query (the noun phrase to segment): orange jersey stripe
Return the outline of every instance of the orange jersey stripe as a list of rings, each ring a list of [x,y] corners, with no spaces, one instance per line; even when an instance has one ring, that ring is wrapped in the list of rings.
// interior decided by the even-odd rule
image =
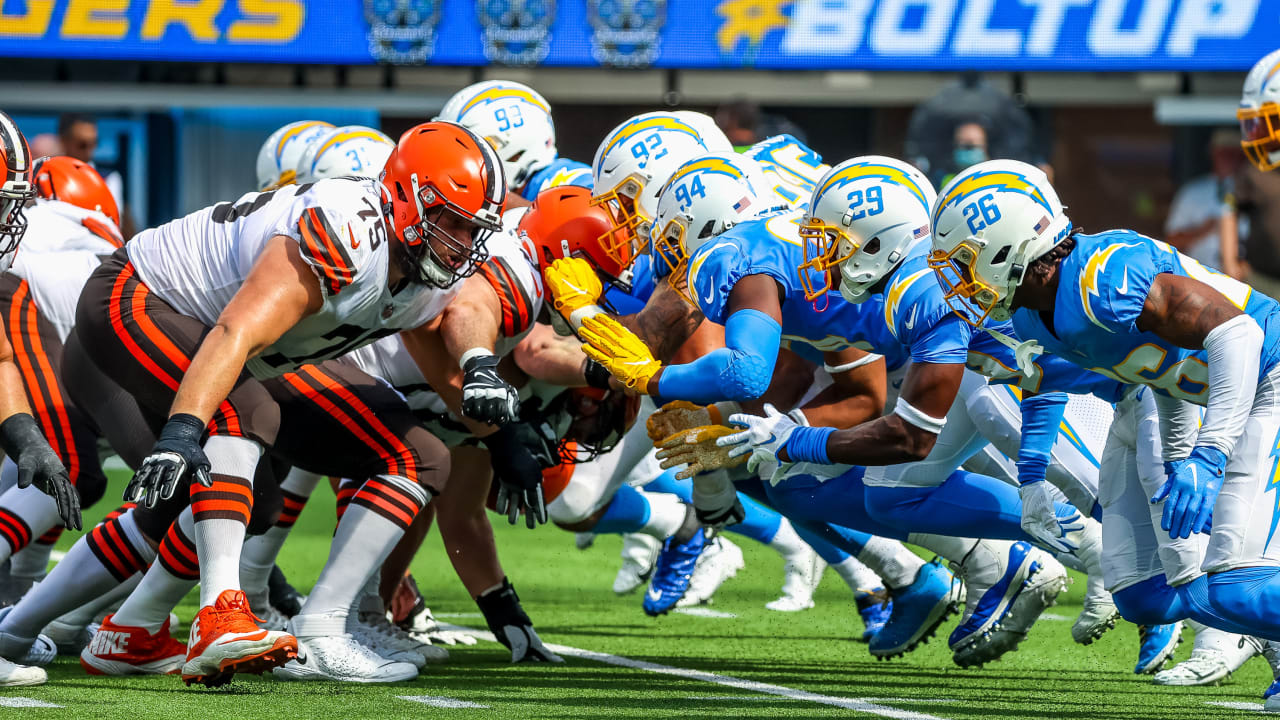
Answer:
[[[347,405],[356,411],[361,419],[365,420],[392,450],[392,455],[381,455],[386,459],[394,459],[403,469],[402,475],[408,479],[417,482],[417,470],[410,461],[414,454],[404,445],[400,438],[388,429],[371,409],[366,405],[347,388],[321,372],[315,366],[309,365],[301,368],[301,372],[305,373],[345,401]],[[371,446],[379,449],[380,455],[384,452],[377,444]]]
[[[46,437],[52,440],[54,435],[59,435],[61,448],[54,447],[55,452],[66,461],[69,477],[73,484],[79,480],[80,462],[72,434],[65,401],[61,396],[56,375],[48,362],[42,340],[38,330],[38,312],[33,300],[26,300],[26,331],[29,337],[31,353],[44,380],[43,387],[48,399],[47,406],[51,407],[57,421],[58,434],[51,432],[46,427]],[[25,294],[27,290],[27,284],[24,279],[19,289]],[[42,424],[48,424],[49,420],[42,418]],[[41,386],[37,386],[31,390],[38,391]]]
[[[178,387],[178,382],[155,363],[141,348],[123,326],[123,304],[124,286],[134,273],[133,265],[126,265],[115,282],[109,302],[109,318],[114,331],[131,355],[169,388],[176,391]]]

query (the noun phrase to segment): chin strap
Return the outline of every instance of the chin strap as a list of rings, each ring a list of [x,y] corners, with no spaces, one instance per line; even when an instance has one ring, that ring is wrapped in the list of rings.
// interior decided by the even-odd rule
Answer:
[[[982,330],[1007,347],[1013,350],[1018,370],[1024,378],[1018,385],[1024,389],[1035,390],[1039,385],[1043,370],[1034,362],[1046,349],[1035,340],[1019,342],[1005,334],[983,326]]]

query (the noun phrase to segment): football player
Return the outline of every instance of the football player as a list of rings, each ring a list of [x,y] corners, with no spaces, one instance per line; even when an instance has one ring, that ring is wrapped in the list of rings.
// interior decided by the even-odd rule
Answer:
[[[346,126],[330,129],[304,145],[304,150],[297,163],[294,180],[282,181],[281,185],[310,183],[320,179],[346,176],[376,179],[395,147],[395,142],[378,130],[363,126]]]
[[[257,186],[260,191],[269,191],[296,182],[298,163],[310,144],[333,130],[334,126],[328,122],[311,120],[291,123],[276,130],[264,142],[260,148],[256,163]]]

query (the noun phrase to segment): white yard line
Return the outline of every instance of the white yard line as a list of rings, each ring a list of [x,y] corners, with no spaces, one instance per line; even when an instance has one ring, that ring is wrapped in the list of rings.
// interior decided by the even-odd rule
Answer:
[[[1054,621],[1073,621],[1075,618],[1053,613],[1042,613],[1039,617],[1039,619]]]
[[[863,698],[849,698],[824,695],[777,685],[732,677],[704,671],[676,667],[632,659],[610,654],[555,644],[547,644],[547,647],[558,654],[592,660],[607,664],[697,680],[742,690],[848,709],[882,717],[903,720],[946,720],[933,715],[880,705]],[[497,642],[491,633],[461,626],[441,624],[446,629],[465,633],[480,639]]]
[[[0,707],[19,708],[60,708],[64,706],[38,700],[31,698],[7,696],[0,696]]]
[[[1265,705],[1259,703],[1247,702],[1215,701],[1205,701],[1206,705],[1221,707],[1229,709],[1243,710],[1262,711]]]
[[[684,608],[676,608],[671,612],[697,617],[723,619],[737,618],[737,614],[701,607],[688,607]]]
[[[418,695],[411,696],[397,696],[397,698],[437,708],[452,709],[488,709],[489,706],[452,698],[440,696]]]

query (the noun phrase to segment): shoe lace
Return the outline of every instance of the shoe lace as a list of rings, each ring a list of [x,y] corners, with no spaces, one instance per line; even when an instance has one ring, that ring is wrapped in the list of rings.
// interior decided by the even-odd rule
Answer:
[[[211,609],[214,614],[221,615],[239,614],[242,613],[252,619],[253,623],[262,623],[262,618],[258,617],[253,611],[244,592],[238,592],[225,602],[220,598]]]

